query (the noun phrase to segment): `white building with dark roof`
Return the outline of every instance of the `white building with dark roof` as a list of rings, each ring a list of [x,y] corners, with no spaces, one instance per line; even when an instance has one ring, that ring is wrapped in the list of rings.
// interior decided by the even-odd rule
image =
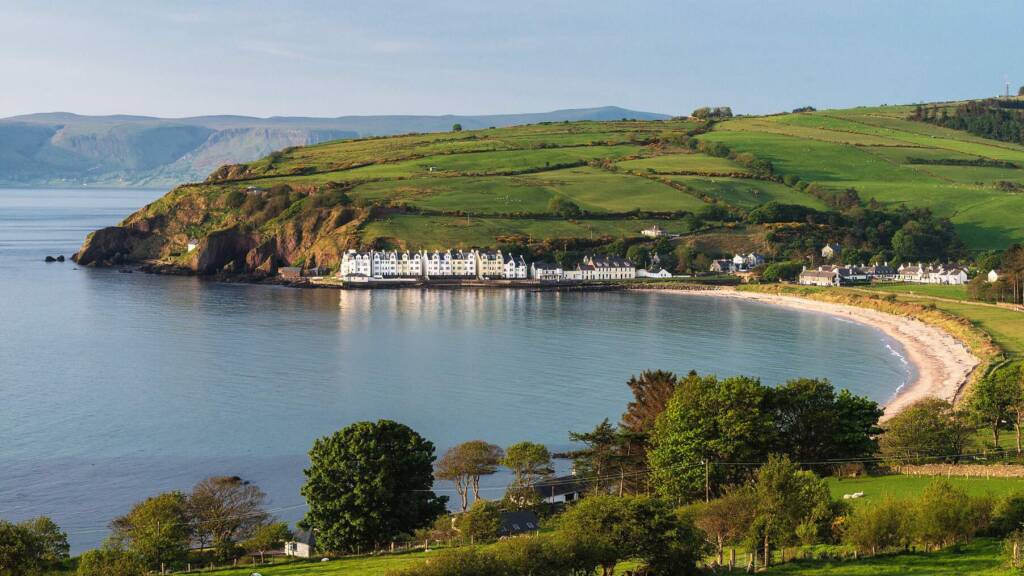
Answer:
[[[509,253],[505,258],[503,264],[502,277],[506,279],[527,279],[529,276],[529,268],[523,256],[515,256]]]

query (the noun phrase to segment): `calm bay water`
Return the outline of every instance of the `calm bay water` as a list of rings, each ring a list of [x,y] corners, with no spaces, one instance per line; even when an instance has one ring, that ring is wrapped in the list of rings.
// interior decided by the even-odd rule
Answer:
[[[822,314],[775,308],[763,304],[668,294],[541,294],[522,291],[330,291],[220,284],[192,279],[79,268],[71,262],[43,264],[44,255],[71,254],[90,230],[111,224],[162,194],[158,190],[0,190],[0,518],[15,520],[42,514],[51,515],[69,532],[75,552],[96,545],[107,535],[106,523],[141,498],[167,489],[183,489],[210,474],[237,474],[257,483],[270,494],[270,507],[284,520],[302,517],[301,474],[312,440],[358,420],[391,418],[408,424],[442,448],[476,437],[504,445],[527,438],[564,448],[569,430],[587,430],[606,417],[616,421],[630,397],[624,380],[646,368],[755,375],[772,384],[797,376],[828,377],[838,385],[883,402],[912,375],[895,342],[875,330]]]

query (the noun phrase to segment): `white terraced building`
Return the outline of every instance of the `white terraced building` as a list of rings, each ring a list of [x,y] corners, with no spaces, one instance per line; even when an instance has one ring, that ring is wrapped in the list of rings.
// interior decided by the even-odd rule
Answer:
[[[339,272],[340,277],[357,276],[372,277],[372,263],[371,254],[359,252],[353,249],[347,251],[343,256]]]
[[[452,256],[450,251],[441,252],[435,251],[432,253],[425,253],[425,259],[424,272],[427,277],[449,277],[453,275],[452,270]]]
[[[508,279],[526,279],[529,275],[529,269],[525,259],[521,256],[514,256],[510,254],[505,257],[502,274],[503,278]]]
[[[396,252],[392,251],[373,251],[371,254],[371,271],[373,277],[386,278],[398,277],[398,257]]]

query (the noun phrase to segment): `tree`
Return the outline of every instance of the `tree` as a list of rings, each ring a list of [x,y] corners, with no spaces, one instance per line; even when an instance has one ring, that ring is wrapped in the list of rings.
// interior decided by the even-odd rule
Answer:
[[[463,129],[461,123],[454,123],[452,127],[452,131],[455,132],[461,132]]]
[[[647,455],[653,483],[661,494],[680,501],[702,500],[710,489],[717,492],[717,487],[740,482],[748,477],[748,471],[742,466],[716,466],[714,462],[749,462],[762,460],[774,439],[774,432],[767,389],[758,380],[745,377],[734,377],[720,380],[713,376],[702,376],[692,373],[680,381],[666,409],[657,420],[651,439],[651,448]]]
[[[44,566],[42,546],[38,539],[30,530],[23,526],[0,520],[0,575],[7,576],[25,576],[34,574]]]
[[[810,525],[814,526],[827,518],[830,508],[830,498],[828,488],[822,480],[810,472],[800,470],[788,457],[771,455],[766,463],[759,469],[754,489],[757,500],[756,513],[752,529],[763,545],[764,566],[771,565],[771,545],[776,544],[786,544],[792,541],[799,527]]]
[[[692,516],[695,526],[704,532],[709,543],[715,549],[719,565],[724,564],[724,550],[726,546],[740,544],[747,535],[750,527],[754,523],[757,499],[752,487],[746,486],[726,491],[720,498],[692,505],[686,513]]]
[[[474,500],[479,500],[479,482],[481,476],[494,474],[504,455],[500,447],[480,440],[476,440],[463,443],[453,447],[446,452],[438,462],[434,474],[437,479],[452,481],[461,500],[462,512],[468,508],[468,493],[472,488]]]
[[[476,500],[470,509],[457,517],[456,526],[460,533],[470,538],[471,542],[489,542],[494,540],[498,537],[501,526],[501,512],[495,502]]]
[[[761,275],[761,279],[766,282],[772,282],[791,281],[797,279],[803,268],[803,262],[775,262],[767,265]]]
[[[266,496],[264,492],[256,486],[236,476],[213,476],[205,479],[196,484],[188,498],[188,508],[194,527],[194,534],[202,546],[212,542],[221,561],[227,561],[232,558],[235,544],[250,537],[257,528],[267,523],[270,517],[262,508]]]
[[[663,500],[644,496],[617,497],[608,495],[595,495],[583,499],[562,515],[558,521],[558,528],[563,537],[586,543],[577,547],[587,549],[588,556],[602,569],[602,574],[612,574],[617,563],[627,558],[641,558],[654,574],[690,574],[695,572],[695,562],[704,550],[702,537],[692,524],[682,518]]]
[[[1009,417],[1012,407],[1021,404],[1021,391],[1019,385],[1019,373],[1014,365],[1011,369],[997,370],[976,382],[971,392],[968,406],[979,422],[991,430],[994,448],[999,449],[999,434],[1005,420]]]
[[[822,468],[827,460],[846,460],[872,456],[878,448],[874,439],[881,431],[877,423],[883,412],[875,402],[852,394],[845,389],[837,395],[829,380],[801,378],[787,381],[784,385],[770,390],[769,394],[773,412],[773,420],[778,430],[775,452],[787,454],[797,461],[819,463]]]
[[[646,268],[650,261],[651,255],[651,250],[647,247],[641,244],[634,244],[627,249],[626,258],[637,267],[641,267]]]
[[[305,470],[306,482],[300,491],[310,507],[303,521],[305,526],[317,530],[318,544],[327,551],[354,551],[363,550],[389,542],[396,536],[427,526],[445,509],[446,497],[435,495],[432,489],[433,477],[434,445],[406,426],[389,420],[355,423],[329,436],[316,440],[310,454],[311,466]]]
[[[873,555],[885,550],[909,546],[912,530],[912,520],[905,502],[900,502],[888,495],[880,501],[855,507],[846,520],[843,540],[864,552],[869,552]]]
[[[626,440],[606,418],[602,423],[596,426],[592,431],[581,433],[570,432],[570,441],[584,444],[585,448],[572,452],[571,454],[577,474],[585,478],[595,491],[599,491],[602,487],[607,485],[614,473],[619,473],[620,478],[625,471],[621,467],[623,460],[627,455]]]
[[[917,540],[928,549],[935,547],[941,547],[964,541],[973,534],[974,526],[968,494],[961,488],[952,486],[947,480],[933,480],[925,489],[918,500],[915,510],[915,523]]]
[[[544,445],[525,441],[511,445],[507,448],[501,464],[513,472],[513,480],[509,488],[508,493],[513,501],[524,504],[528,501],[526,491],[532,491],[531,486],[537,482],[554,474],[550,453]]]
[[[636,434],[647,435],[653,430],[656,419],[666,408],[676,388],[678,378],[673,372],[658,370],[642,372],[639,377],[635,376],[631,377],[627,383],[633,395],[633,400],[628,404],[627,409],[621,420],[621,426]]]
[[[970,440],[971,430],[962,414],[954,409],[950,403],[937,398],[925,398],[909,406],[893,417],[885,422],[884,431],[879,442],[882,455],[892,462],[898,463],[910,460],[924,460],[945,461],[956,460],[957,456],[963,453]]]
[[[244,541],[242,545],[249,553],[259,553],[261,563],[264,562],[264,555],[266,551],[280,548],[284,543],[292,538],[292,534],[288,527],[287,523],[281,522],[263,524],[255,528],[249,537]]]
[[[76,574],[80,576],[143,576],[146,572],[145,566],[137,556],[119,549],[110,547],[103,548],[87,551],[80,557]]]
[[[46,565],[52,566],[69,559],[69,545],[66,533],[49,517],[42,516],[19,523],[21,527],[27,530],[35,538],[38,548],[40,561]]]
[[[135,505],[129,513],[112,521],[111,543],[116,547],[132,553],[149,569],[159,569],[164,566],[172,566],[183,560],[187,555],[192,534],[185,495],[176,491],[161,494],[147,499]]]
[[[567,218],[573,218],[582,215],[582,211],[579,206],[570,200],[561,196],[553,196],[548,204],[548,212]]]

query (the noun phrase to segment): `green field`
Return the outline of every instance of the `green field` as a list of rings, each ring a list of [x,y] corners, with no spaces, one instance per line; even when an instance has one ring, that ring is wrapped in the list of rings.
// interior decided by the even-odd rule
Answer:
[[[842,561],[810,560],[797,561],[773,567],[765,573],[809,576],[943,576],[964,575],[989,576],[1008,576],[1020,573],[1006,566],[1001,555],[1001,541],[981,538],[955,549],[945,549],[939,552],[890,555]]]
[[[905,499],[919,496],[928,484],[936,480],[937,477],[902,475],[886,475],[870,477],[839,479],[832,477],[826,479],[834,498],[842,499],[843,495],[864,491],[864,497],[851,501],[855,503],[868,502],[888,496],[898,499]],[[988,478],[942,477],[953,485],[963,489],[973,496],[993,495],[997,497],[1024,491],[1024,478]]]
[[[939,215],[951,218],[970,247],[980,249],[1000,249],[1013,242],[1024,240],[1024,231],[1017,214],[1024,212],[1024,194],[999,190],[994,185],[998,181],[1024,182],[1024,169],[916,164],[909,159],[985,159],[1009,161],[1024,166],[1024,147],[980,138],[972,135],[906,119],[910,107],[889,107],[828,111],[757,118],[743,118],[721,123],[700,138],[724,143],[734,150],[751,153],[773,162],[778,172],[837,189],[852,187],[858,190],[862,199],[874,198],[883,203],[929,208]]]
[[[962,299],[965,292],[963,287],[909,285],[907,286],[878,286],[856,289],[895,293],[900,300],[922,304],[934,304],[937,308],[966,319],[976,326],[990,335],[995,343],[1011,357],[1024,357],[1024,313],[1011,309]]]

